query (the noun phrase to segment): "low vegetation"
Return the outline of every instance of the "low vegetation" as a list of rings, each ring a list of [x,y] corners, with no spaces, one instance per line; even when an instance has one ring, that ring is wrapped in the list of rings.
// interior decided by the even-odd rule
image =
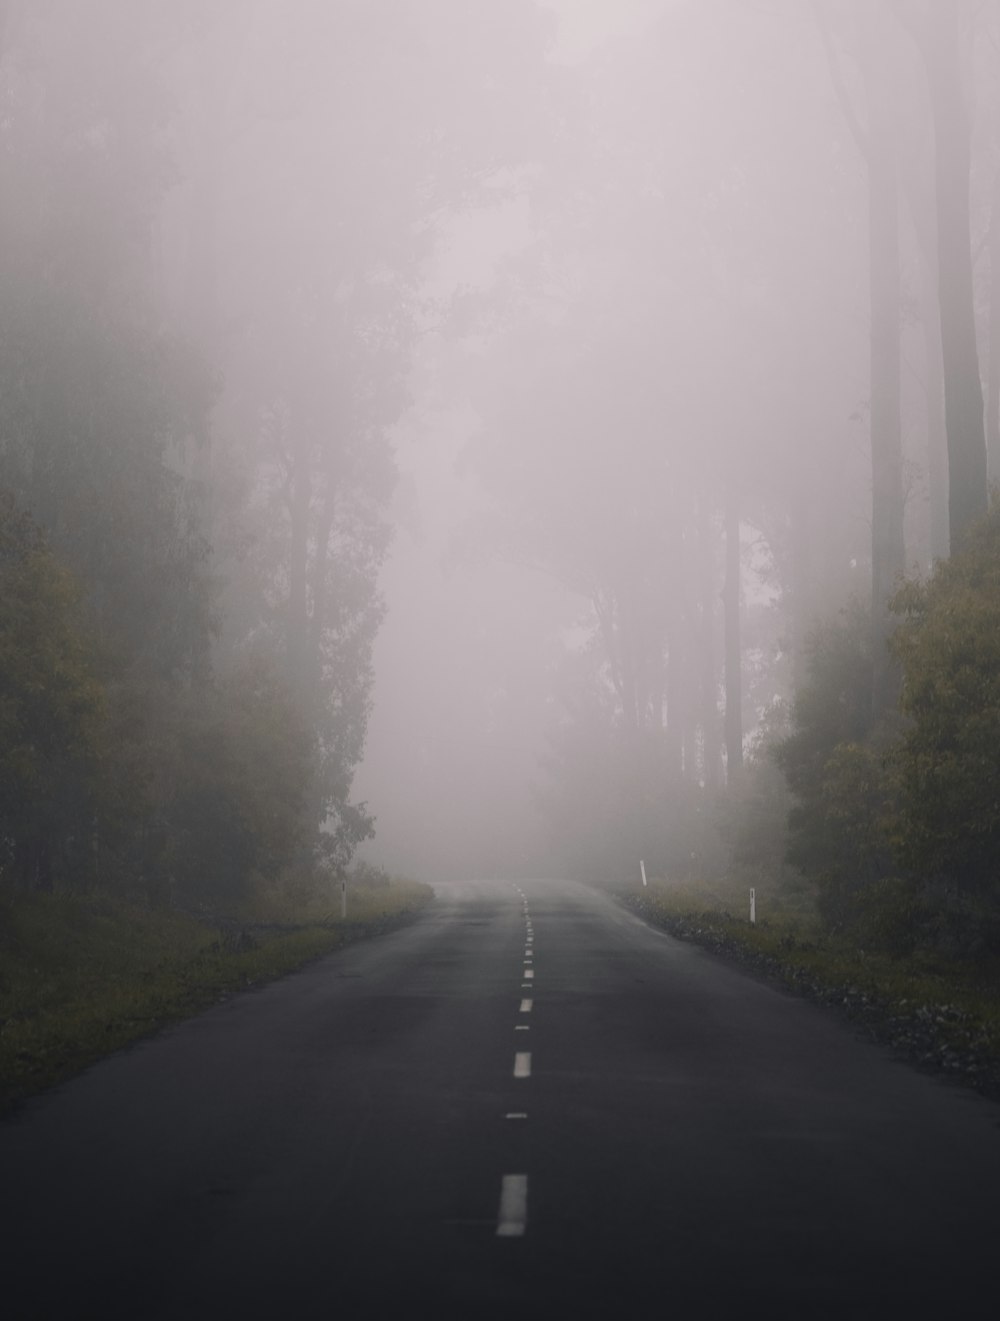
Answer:
[[[342,920],[339,889],[301,884],[267,889],[248,901],[236,916],[149,906],[111,893],[31,893],[7,884],[0,889],[0,1114],[25,1097],[70,1076],[110,1052],[236,992],[269,981],[343,945],[386,930],[413,917],[433,897],[429,886],[395,879],[359,864],[349,883],[346,921]]]

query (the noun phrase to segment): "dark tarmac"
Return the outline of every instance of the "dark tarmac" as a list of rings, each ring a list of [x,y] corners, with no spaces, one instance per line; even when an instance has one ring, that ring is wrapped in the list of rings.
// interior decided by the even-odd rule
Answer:
[[[771,988],[643,924],[604,895],[570,883],[490,881],[440,886],[433,908],[413,926],[333,955],[271,986],[242,995],[104,1062],[0,1124],[4,1270],[14,1318],[385,1318],[883,1317],[932,1315],[992,1292],[1000,1221],[1000,1109],[979,1097],[908,1069],[822,1009]]]

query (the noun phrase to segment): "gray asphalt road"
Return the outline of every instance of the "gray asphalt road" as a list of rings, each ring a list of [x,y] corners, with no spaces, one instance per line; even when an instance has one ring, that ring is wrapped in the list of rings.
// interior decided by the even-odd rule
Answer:
[[[821,1009],[769,988],[645,926],[598,893],[567,883],[496,882],[441,886],[433,910],[413,927],[335,955],[275,985],[244,995],[104,1063],[0,1125],[4,1279],[20,1300],[9,1316],[57,1318],[541,1317],[930,1316],[993,1289],[1000,1224],[1000,1109],[976,1097],[910,1071]]]

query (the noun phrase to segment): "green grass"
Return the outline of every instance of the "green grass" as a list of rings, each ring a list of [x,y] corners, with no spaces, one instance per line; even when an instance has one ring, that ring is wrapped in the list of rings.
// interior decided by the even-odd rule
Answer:
[[[0,1113],[29,1095],[66,1078],[108,1054],[166,1024],[197,1012],[229,994],[271,980],[343,945],[381,932],[414,916],[433,896],[429,886],[396,880],[389,887],[356,889],[350,896],[347,922],[325,912],[317,902],[254,912],[243,924],[136,905],[110,895],[31,895],[0,888]]]
[[[758,891],[758,922],[751,926],[747,892],[710,898],[703,889],[652,884],[647,890],[630,889],[619,894],[624,903],[670,933],[699,944],[783,986],[840,1009],[878,1040],[891,1045],[918,1065],[951,1075],[1000,1100],[1000,961],[996,957],[962,960],[927,951],[902,958],[858,947],[854,942],[828,934],[807,910],[762,908]]]

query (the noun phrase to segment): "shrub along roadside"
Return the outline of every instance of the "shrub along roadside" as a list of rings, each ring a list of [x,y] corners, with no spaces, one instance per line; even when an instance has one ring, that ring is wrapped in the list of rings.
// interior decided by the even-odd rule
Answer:
[[[748,918],[698,904],[697,892],[652,885],[646,891],[618,891],[619,900],[650,923],[736,963],[750,973],[839,1011],[872,1038],[923,1070],[952,1078],[995,1100],[1000,1100],[1000,966],[998,959],[965,960],[920,954],[903,959],[861,949],[849,940],[832,935],[817,922],[793,914],[764,918],[751,927]]]
[[[65,1079],[125,1045],[207,1007],[228,994],[277,978],[332,950],[410,921],[434,897],[430,886],[395,880],[383,886],[358,886],[351,893],[347,920],[306,914],[307,920],[246,924],[136,905],[116,896],[26,893],[7,887],[0,890],[0,1114],[10,1110],[19,1100]]]

